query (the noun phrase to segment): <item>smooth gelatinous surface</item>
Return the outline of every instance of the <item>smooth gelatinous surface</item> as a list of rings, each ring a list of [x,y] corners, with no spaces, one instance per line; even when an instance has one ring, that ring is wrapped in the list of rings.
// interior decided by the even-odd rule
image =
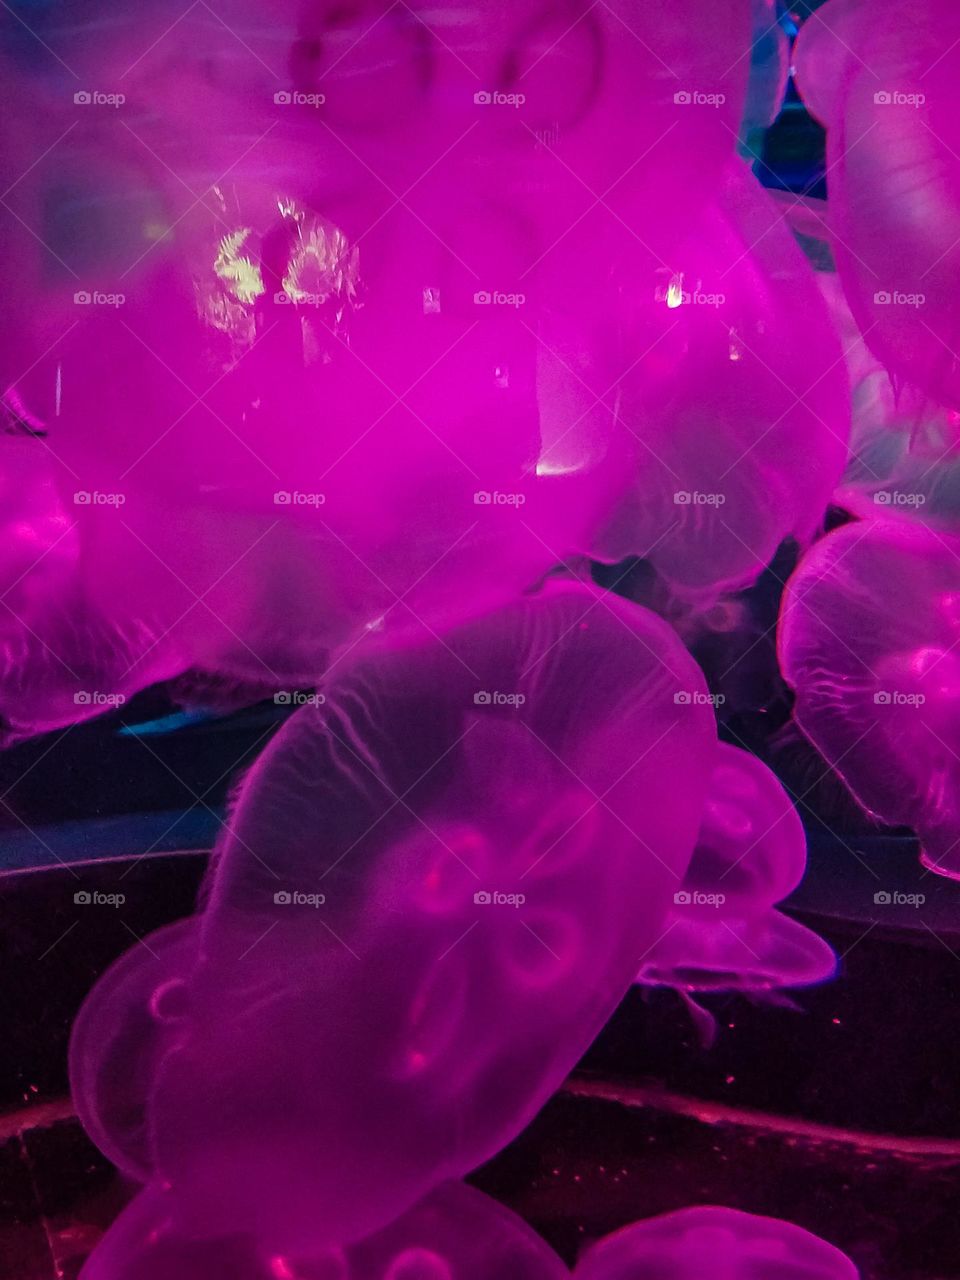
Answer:
[[[693,848],[715,737],[714,717],[701,674],[668,627],[646,611],[582,587],[557,585],[496,615],[405,649],[357,654],[282,728],[248,773],[218,849],[201,920],[199,954],[163,1052],[145,1039],[154,1072],[146,1105],[153,1169],[173,1188],[182,1231],[209,1236],[250,1229],[272,1247],[292,1251],[328,1244],[333,1221],[341,1243],[376,1229],[442,1180],[465,1173],[499,1149],[527,1122],[587,1046],[634,978],[637,956],[655,939]],[[90,1025],[139,1023],[140,980],[118,985],[108,977],[83,1014]],[[125,1136],[130,1124],[100,1096],[98,1123]],[[150,1076],[131,1044],[131,1077]],[[96,1080],[98,1069],[77,1065],[73,1080]]]
[[[960,384],[957,373],[958,287],[960,280],[960,130],[954,105],[960,16],[955,7],[940,0],[920,0],[906,8],[892,1],[831,0],[804,24],[797,46],[798,83],[811,108],[827,125],[827,165],[833,252],[851,307],[868,345],[897,380],[915,384],[938,402],[957,408]]]
[[[15,159],[27,173],[9,194],[0,235],[23,266],[5,324],[11,338],[0,383],[16,387],[45,423],[68,484],[95,496],[83,512],[85,588],[100,605],[123,597],[133,618],[155,612],[197,661],[251,677],[316,675],[328,650],[374,626],[387,635],[415,630],[420,616],[441,627],[510,599],[587,540],[621,479],[616,458],[563,473],[538,468],[541,420],[575,426],[540,362],[556,349],[602,365],[595,284],[615,270],[623,248],[696,216],[733,146],[746,83],[750,3],[703,9],[693,0],[660,12],[623,0],[598,8],[579,0],[547,8],[498,0],[475,7],[278,5],[269,13],[240,1],[209,11],[160,5],[142,18],[104,20],[98,41],[53,14],[42,20],[44,42],[76,70],[67,87],[50,67],[41,78],[18,74]],[[264,585],[263,577],[299,583],[293,641],[273,620],[292,597]],[[102,89],[87,103],[72,101],[80,68]],[[124,497],[123,522],[114,519],[106,498]],[[588,258],[571,228],[593,237]]]
[[[451,1183],[432,1193],[380,1233],[347,1248],[334,1247],[306,1258],[265,1254],[248,1235],[212,1241],[186,1241],[173,1232],[171,1207],[158,1187],[145,1189],[118,1219],[86,1263],[81,1280],[495,1280],[561,1280],[569,1274],[557,1256],[521,1219],[487,1196],[462,1184]]]
[[[667,985],[690,991],[729,988],[752,990],[812,983],[832,976],[836,962],[830,946],[811,931],[773,908],[799,884],[806,866],[806,838],[797,810],[772,771],[749,752],[721,743],[710,779],[698,841],[681,888],[676,893],[662,936],[644,958],[638,981],[651,985]]]
[[[632,1224],[587,1250],[574,1271],[576,1280],[706,1280],[817,1280],[858,1280],[859,1271],[839,1249],[793,1223],[714,1206],[687,1209]]]
[[[731,166],[714,208],[695,235],[677,245],[667,261],[648,262],[633,299],[632,365],[624,378],[618,415],[633,440],[632,486],[593,545],[594,555],[614,561],[630,554],[645,556],[681,591],[708,596],[754,582],[786,535],[809,538],[819,522],[848,454],[849,407],[840,348],[810,268],[772,201],[740,161]]]
[[[960,623],[960,547],[956,540],[904,522],[875,520],[847,525],[815,544],[790,579],[781,610],[778,643],[782,671],[796,693],[794,715],[797,723],[868,811],[888,824],[912,826],[920,839],[926,864],[950,877],[960,874],[957,846],[960,811],[960,663],[957,652]]]

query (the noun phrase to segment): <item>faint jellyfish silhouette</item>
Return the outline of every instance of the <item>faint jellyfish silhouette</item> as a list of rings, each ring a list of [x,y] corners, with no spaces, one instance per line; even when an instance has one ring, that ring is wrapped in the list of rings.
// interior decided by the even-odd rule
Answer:
[[[859,1280],[859,1272],[851,1260],[836,1247],[793,1223],[716,1206],[703,1206],[684,1209],[624,1227],[588,1249],[574,1270],[575,1280],[676,1280],[700,1280],[707,1275],[718,1280],[764,1280],[775,1275],[793,1280]]]
[[[869,813],[886,824],[912,826],[920,841],[924,866],[954,879],[960,876],[957,830],[960,763],[957,710],[960,705],[960,661],[956,653],[960,591],[960,545],[953,539],[901,521],[874,520],[849,524],[828,535],[807,554],[788,583],[781,610],[778,639],[781,668],[796,694],[794,720]]]
[[[147,1114],[151,1168],[174,1189],[180,1231],[209,1237],[248,1229],[275,1252],[309,1252],[329,1243],[334,1222],[342,1244],[377,1229],[442,1180],[467,1172],[510,1140],[560,1082],[630,985],[640,949],[652,941],[690,856],[715,742],[715,725],[701,674],[666,624],[641,609],[582,587],[558,584],[499,613],[401,649],[356,651],[324,687],[325,702],[298,710],[254,764],[242,785],[210,873],[195,963],[186,978],[185,1016],[129,1075],[150,1083],[137,1107],[117,1116],[106,1089],[95,1096],[93,1132],[106,1131],[122,1147],[131,1110]],[[90,1026],[139,1026],[150,978],[112,984],[109,974],[80,1016]],[[112,1076],[120,1064],[89,1035],[71,1063],[76,1088]],[[137,957],[133,970],[149,974],[150,961]]]
[[[946,54],[960,34],[960,18],[953,7],[938,0],[921,0],[905,12],[889,0],[869,5],[860,0],[832,0],[802,25],[796,48],[797,79],[803,98],[827,127],[827,169],[830,176],[829,222],[837,268],[854,315],[868,345],[897,382],[916,385],[938,403],[957,408],[960,386],[957,371],[957,287],[960,276],[960,168],[957,164],[958,124],[951,102],[955,72]]]
[[[798,813],[774,773],[750,752],[721,743],[710,780],[698,841],[681,888],[676,892],[663,934],[646,955],[637,981],[648,986],[665,985],[684,993],[731,990],[755,993],[825,981],[835,973],[836,961],[832,948],[815,933],[777,910],[775,904],[790,894],[802,879],[806,864],[806,838]]]
[[[819,525],[848,453],[849,407],[840,348],[810,268],[769,197],[740,162],[730,166],[714,209],[702,220],[700,232],[638,269],[629,351],[635,352],[620,382],[616,419],[632,440],[632,483],[591,548],[596,557],[616,563],[630,555],[647,556],[676,592],[709,607],[722,592],[753,584],[787,535],[808,541]],[[803,371],[792,353],[804,349]]]
[[[461,1183],[449,1183],[437,1189],[385,1229],[345,1249],[335,1246],[310,1256],[267,1255],[248,1236],[238,1235],[218,1240],[190,1240],[175,1235],[169,1198],[157,1185],[143,1190],[110,1228],[81,1271],[82,1280],[489,1280],[494,1276],[508,1276],[513,1280],[562,1280],[570,1274],[556,1255],[521,1219],[494,1200]]]

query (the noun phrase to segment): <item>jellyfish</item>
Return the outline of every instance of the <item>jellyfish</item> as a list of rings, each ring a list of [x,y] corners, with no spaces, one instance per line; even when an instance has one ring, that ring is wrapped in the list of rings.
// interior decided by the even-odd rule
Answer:
[[[793,1223],[718,1206],[702,1206],[688,1208],[632,1224],[600,1241],[585,1252],[574,1271],[575,1280],[699,1280],[706,1275],[721,1280],[764,1280],[775,1275],[783,1280],[858,1280],[860,1273],[851,1260],[835,1246]]]
[[[437,1189],[380,1232],[346,1248],[334,1246],[309,1256],[266,1255],[248,1235],[238,1235],[215,1241],[183,1239],[172,1230],[173,1212],[161,1187],[152,1186],[142,1191],[112,1226],[80,1272],[83,1280],[349,1280],[487,1280],[500,1275],[515,1280],[564,1280],[570,1274],[553,1251],[516,1215],[486,1195],[461,1183],[449,1183]]]
[[[323,685],[323,697],[294,713],[247,773],[217,848],[190,949],[139,947],[92,991],[78,1021],[71,1058],[71,1084],[89,1133],[134,1176],[147,1170],[172,1188],[179,1232],[204,1237],[249,1230],[269,1249],[296,1253],[350,1242],[383,1226],[441,1181],[461,1176],[494,1154],[526,1124],[575,1063],[630,986],[640,950],[654,942],[693,848],[717,730],[701,674],[668,627],[643,609],[574,584],[554,584],[498,613],[406,647],[359,649]],[[147,1008],[159,990],[164,1017],[144,1033]],[[110,1090],[126,1064],[130,1089]]]
[[[957,853],[960,667],[957,655],[958,550],[957,540],[906,522],[881,519],[851,523],[828,535],[805,556],[786,586],[777,633],[781,669],[796,693],[794,720],[868,813],[886,824],[912,827],[919,839],[924,866],[950,878],[960,877],[960,858]]]
[[[840,348],[808,264],[769,198],[739,160],[730,166],[715,208],[703,221],[698,234],[678,243],[662,260],[639,265],[631,281],[633,324],[625,349],[627,366],[618,384],[617,423],[631,442],[630,487],[591,546],[595,557],[614,563],[630,555],[647,557],[678,594],[708,607],[724,592],[753,584],[787,535],[808,541],[818,527],[847,457],[849,412]]]
[[[751,753],[729,744],[721,744],[715,759],[696,847],[681,888],[677,891],[663,933],[645,957],[637,982],[647,985],[667,985],[686,993],[725,989],[757,992],[821,982],[833,975],[836,963],[833,951],[818,935],[774,908],[801,882],[806,864],[806,837],[797,811],[774,773]]]
[[[85,588],[99,605],[122,596],[161,611],[164,627],[198,635],[197,646],[277,668],[286,638],[267,625],[278,611],[243,574],[259,560],[304,583],[295,633],[315,637],[314,675],[327,651],[376,629],[386,638],[415,629],[421,617],[439,629],[509,600],[587,542],[621,483],[616,458],[559,472],[542,463],[541,417],[563,421],[569,405],[538,372],[546,305],[538,277],[547,272],[573,304],[549,328],[554,350],[579,351],[595,341],[596,280],[584,280],[578,226],[584,213],[597,253],[612,228],[620,245],[694,217],[729,153],[741,113],[751,15],[748,1],[704,15],[694,0],[656,15],[632,4],[505,5],[461,11],[374,4],[361,13],[324,5],[281,5],[269,25],[253,5],[235,2],[214,19],[201,6],[164,24],[164,5],[143,21],[107,23],[101,43],[83,39],[75,57],[104,83],[122,81],[124,102],[79,106],[25,78],[19,113],[32,116],[3,235],[26,252],[15,313],[18,345],[1,375],[52,421],[51,444],[77,489],[125,497],[124,524],[84,510]],[[45,18],[45,41],[55,50],[70,32]],[[211,611],[234,635],[210,639]],[[602,257],[594,275],[605,280],[616,262]]]
[[[960,172],[957,124],[953,108],[955,72],[953,47],[960,31],[956,9],[937,0],[922,0],[905,11],[894,3],[865,4],[860,0],[831,0],[802,26],[796,51],[798,87],[809,107],[827,127],[827,156],[830,191],[828,222],[838,271],[855,317],[869,347],[898,383],[914,384],[938,403],[956,409],[960,387],[957,371],[957,284],[960,267]]]

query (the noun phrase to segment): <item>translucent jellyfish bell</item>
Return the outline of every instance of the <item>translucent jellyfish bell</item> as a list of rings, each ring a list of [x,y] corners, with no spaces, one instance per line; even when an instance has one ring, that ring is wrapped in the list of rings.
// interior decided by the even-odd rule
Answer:
[[[851,307],[867,343],[895,379],[920,387],[937,402],[956,407],[960,393],[956,355],[958,281],[960,277],[960,167],[956,162],[960,134],[953,104],[955,69],[947,53],[960,35],[960,17],[952,5],[936,0],[920,0],[906,11],[892,1],[831,0],[802,26],[796,52],[799,91],[827,128],[827,169],[830,176],[829,216],[835,260]]]
[[[115,1222],[81,1271],[81,1280],[433,1280],[489,1280],[493,1277],[507,1277],[511,1280],[562,1280],[570,1275],[557,1256],[520,1218],[482,1193],[459,1183],[448,1184],[431,1194],[382,1231],[345,1249],[336,1246],[309,1257],[267,1256],[247,1235],[212,1241],[188,1241],[174,1234],[169,1196],[155,1186],[143,1191]]]
[[[589,1248],[573,1271],[576,1280],[702,1280],[708,1275],[712,1280],[804,1280],[859,1280],[859,1271],[845,1254],[828,1242],[789,1222],[714,1206],[685,1209],[630,1225]]]
[[[924,865],[946,876],[960,877],[957,830],[960,807],[960,663],[956,650],[960,624],[960,546],[955,540],[903,522],[877,520],[844,526],[813,546],[790,580],[782,605],[778,636],[781,669],[796,693],[794,719],[868,812],[887,824],[912,826],[920,840]]]
[[[676,893],[662,936],[647,954],[637,981],[649,985],[668,985],[682,991],[729,989],[756,991],[814,983],[832,976],[836,963],[833,951],[817,934],[774,909],[801,881],[806,865],[806,838],[797,812],[774,773],[751,753],[730,745],[720,744],[710,781],[698,840],[681,888]]]
[[[716,206],[703,220],[698,233],[636,270],[631,299],[634,325],[617,408],[617,423],[632,443],[630,488],[591,547],[595,557],[615,562],[629,555],[645,556],[680,593],[709,598],[754,582],[787,535],[807,540],[818,526],[847,456],[849,403],[840,348],[809,265],[768,196],[741,162],[730,166]]]
[[[250,1229],[269,1247],[288,1252],[326,1246],[334,1222],[342,1243],[376,1229],[441,1181],[467,1172],[507,1143],[558,1085],[629,987],[640,950],[652,943],[692,850],[716,733],[702,676],[669,628],[645,610],[568,584],[408,648],[354,655],[324,688],[324,701],[292,716],[249,771],[217,852],[184,1007],[164,1051],[145,1041],[153,1067],[131,1067],[132,1076],[153,1078],[145,1104],[154,1174],[172,1185],[182,1231],[204,1237]],[[115,986],[107,977],[81,1016],[91,1027],[142,1023],[140,980]],[[102,1076],[96,1037],[87,1036],[91,1063],[73,1056],[74,1087]],[[125,1134],[129,1122],[100,1091],[97,1126]]]

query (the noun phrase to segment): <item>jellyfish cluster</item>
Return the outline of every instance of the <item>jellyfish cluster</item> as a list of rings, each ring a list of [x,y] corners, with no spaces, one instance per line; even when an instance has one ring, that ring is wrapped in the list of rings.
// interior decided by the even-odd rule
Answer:
[[[0,321],[0,750],[65,731],[137,699],[222,682],[230,706],[271,698],[291,709],[234,785],[194,914],[140,939],[98,979],[73,1024],[68,1072],[85,1132],[139,1192],[87,1261],[83,1280],[553,1280],[571,1272],[525,1222],[463,1181],[516,1137],[558,1089],[635,983],[695,996],[768,993],[842,979],[833,949],[789,908],[806,871],[810,794],[777,771],[776,734],[793,730],[868,826],[910,830],[927,870],[960,879],[960,142],[952,86],[960,53],[960,16],[939,0],[827,0],[792,42],[775,0],[418,3],[241,0],[136,12],[65,0],[0,33],[8,185],[0,201],[0,244],[10,270]],[[855,1264],[798,1225],[717,1206],[692,1206],[584,1244],[576,1279],[853,1280]],[[828,201],[808,217],[831,252],[816,262],[763,182],[762,133],[777,116],[789,78],[827,134]],[[741,626],[763,592],[776,598],[767,627],[744,639]],[[724,706],[731,676],[746,703]]]

